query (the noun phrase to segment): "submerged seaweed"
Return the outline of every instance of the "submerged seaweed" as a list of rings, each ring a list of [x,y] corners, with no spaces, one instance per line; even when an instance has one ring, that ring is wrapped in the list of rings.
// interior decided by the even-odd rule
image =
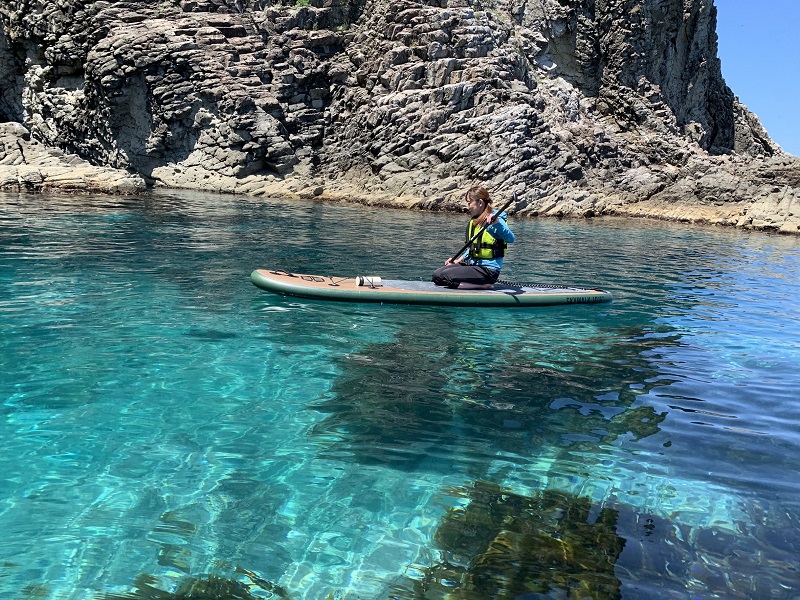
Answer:
[[[448,455],[456,457],[472,445],[491,446],[493,452],[504,453],[511,460],[535,456],[544,448],[570,448],[580,451],[610,443],[622,435],[639,439],[655,434],[666,415],[657,413],[649,406],[633,407],[636,398],[650,388],[658,373],[643,355],[657,347],[678,343],[663,336],[652,340],[640,330],[616,332],[614,343],[608,346],[608,336],[602,332],[584,341],[584,345],[604,344],[602,362],[578,349],[529,351],[525,339],[499,347],[470,338],[462,339],[452,337],[460,326],[448,315],[435,319],[413,316],[392,340],[369,344],[356,355],[344,355],[337,360],[340,373],[328,396],[312,408],[328,414],[310,433],[323,441],[321,454],[339,457],[349,456],[363,464],[380,464],[404,470],[424,469],[451,470]],[[495,363],[505,365],[502,370],[494,370]],[[441,454],[435,462],[429,457]]]
[[[285,589],[278,585],[268,581],[245,569],[237,568],[237,572],[245,575],[249,579],[249,583],[236,579],[227,578],[212,574],[201,577],[189,577],[182,581],[175,591],[166,591],[158,587],[158,579],[150,575],[141,574],[135,579],[133,591],[120,594],[102,594],[98,600],[262,600],[266,598],[273,600],[290,600],[290,596]],[[252,593],[255,588],[257,594]]]
[[[491,482],[477,481],[470,487],[453,488],[445,493],[464,502],[447,510],[435,531],[434,540],[438,554],[437,560],[428,566],[411,565],[409,572],[420,574],[397,581],[388,597],[392,600],[559,600],[614,600],[622,597],[621,577],[631,585],[649,590],[650,597],[705,597],[746,599],[770,597],[791,600],[799,575],[796,558],[800,548],[797,519],[791,515],[760,511],[756,504],[745,520],[730,526],[693,527],[638,510],[624,503],[602,506],[585,497],[549,488],[530,496],[512,493]],[[768,568],[775,574],[771,584],[752,565]]]
[[[556,590],[566,592],[565,598],[615,599],[620,597],[620,582],[614,574],[614,566],[626,542],[615,531],[617,512],[606,508],[596,509],[588,498],[547,490],[532,498],[506,492],[496,485],[477,481],[473,487],[460,491],[468,500],[467,506],[449,509],[436,531],[435,540],[442,552],[443,560],[425,570],[423,578],[412,583],[413,598],[446,598],[463,600],[510,599],[529,594],[548,594]]]

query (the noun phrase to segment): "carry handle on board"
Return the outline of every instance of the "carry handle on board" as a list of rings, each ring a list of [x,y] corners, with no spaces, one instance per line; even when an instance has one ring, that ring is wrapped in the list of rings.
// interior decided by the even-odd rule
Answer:
[[[466,250],[470,247],[472,243],[482,235],[491,224],[486,224],[468,240],[464,246],[449,260],[454,263],[458,257]],[[512,203],[517,201],[517,196],[516,192],[513,192],[512,197],[507,203],[496,212],[498,216],[504,212]]]

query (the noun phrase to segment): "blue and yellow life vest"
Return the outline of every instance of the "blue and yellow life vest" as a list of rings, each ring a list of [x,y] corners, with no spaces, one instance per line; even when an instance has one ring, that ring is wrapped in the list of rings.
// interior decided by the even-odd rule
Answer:
[[[499,258],[504,256],[507,245],[505,241],[494,238],[487,230],[480,236],[470,244],[469,253],[469,257],[474,260],[483,259],[492,259]],[[482,226],[478,227],[473,224],[472,218],[467,225],[466,239],[467,243],[472,237]]]

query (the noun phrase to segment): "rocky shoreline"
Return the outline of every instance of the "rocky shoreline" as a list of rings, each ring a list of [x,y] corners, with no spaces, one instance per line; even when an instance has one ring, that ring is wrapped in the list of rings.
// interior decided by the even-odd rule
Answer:
[[[0,2],[0,189],[13,191],[133,194],[158,186],[284,198],[307,198],[429,210],[456,210],[465,187],[481,181],[501,197],[519,194],[513,213],[532,216],[585,217],[608,215],[646,217],[800,235],[800,160],[782,151],[724,83],[716,54],[715,7],[707,0],[610,0],[601,6],[572,0],[509,1],[301,0],[293,3],[235,0],[97,2],[61,0],[38,10],[31,2]]]
[[[16,192],[71,193],[139,194],[147,191],[147,186],[140,176],[118,169],[93,165],[76,155],[67,153],[55,148],[50,148],[31,138],[30,133],[20,123],[0,123],[0,190]]]

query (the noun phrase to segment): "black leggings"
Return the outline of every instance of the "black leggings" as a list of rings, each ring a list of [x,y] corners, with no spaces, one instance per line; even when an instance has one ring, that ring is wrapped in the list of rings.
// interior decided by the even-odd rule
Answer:
[[[467,265],[455,263],[454,264],[446,265],[436,270],[432,276],[432,280],[436,285],[451,288],[457,288],[459,284],[463,282],[477,285],[494,284],[499,278],[500,272],[476,265]]]

